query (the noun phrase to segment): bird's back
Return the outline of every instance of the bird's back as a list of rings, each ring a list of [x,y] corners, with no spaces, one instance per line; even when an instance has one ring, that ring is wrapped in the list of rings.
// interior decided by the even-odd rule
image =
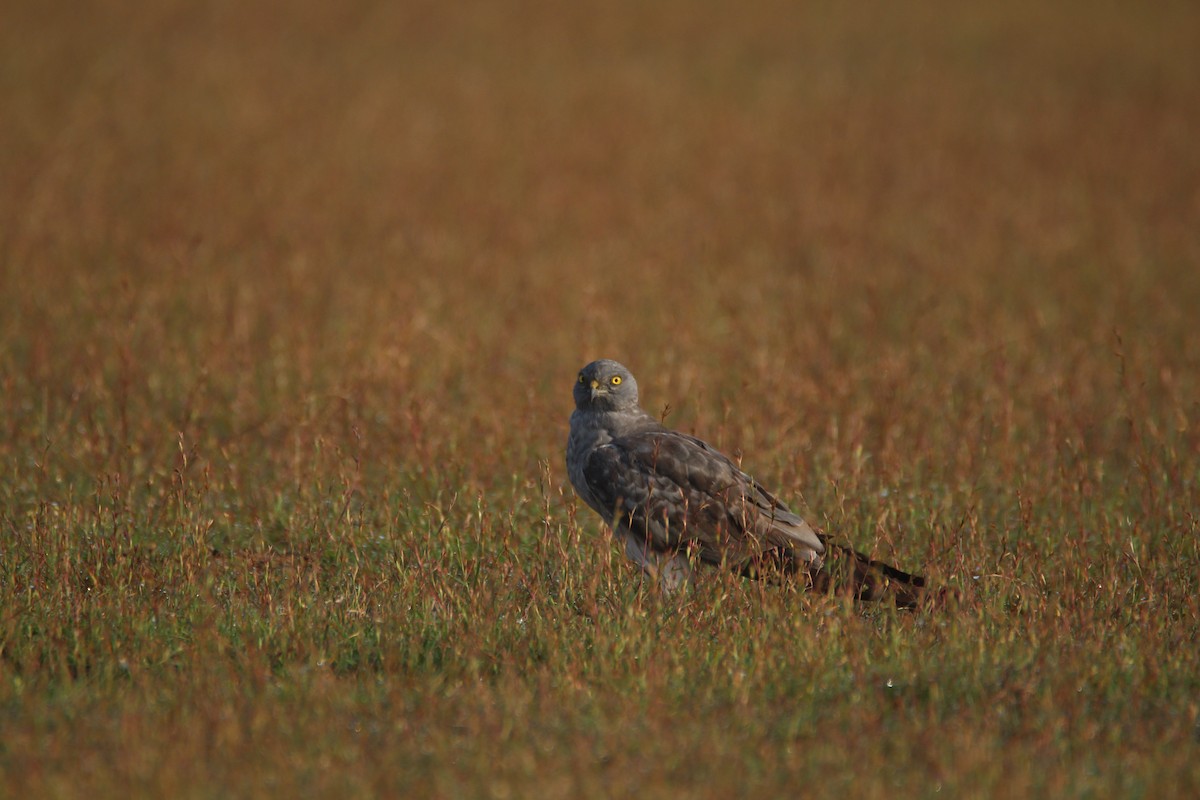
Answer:
[[[819,536],[806,522],[760,486],[726,456],[698,438],[665,428],[647,414],[614,414],[578,410],[573,414],[567,452],[568,472],[577,492],[609,525],[645,539],[648,546],[662,550],[695,548],[703,560],[715,563],[748,561],[771,549],[808,564],[818,564],[825,548]]]

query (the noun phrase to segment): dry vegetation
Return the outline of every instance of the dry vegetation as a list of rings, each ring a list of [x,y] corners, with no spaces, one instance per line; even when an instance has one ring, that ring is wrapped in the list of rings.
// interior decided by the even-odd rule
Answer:
[[[1200,522],[1200,14],[1193,3],[850,4],[532,3],[489,4],[183,3],[4,3],[0,59],[0,796],[795,796],[1195,796],[1200,787]],[[575,369],[601,354],[625,360],[640,377],[647,406],[728,449],[831,532],[965,590],[961,608],[935,615],[864,608],[709,573],[687,597],[665,601],[647,591],[565,484],[562,453]]]

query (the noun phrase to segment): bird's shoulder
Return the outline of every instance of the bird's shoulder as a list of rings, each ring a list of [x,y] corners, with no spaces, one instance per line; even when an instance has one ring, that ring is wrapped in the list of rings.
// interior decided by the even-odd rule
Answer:
[[[698,489],[708,493],[723,491],[735,485],[749,487],[754,483],[728,456],[698,437],[657,425],[616,436],[594,452],[593,472],[608,474],[618,466],[641,474],[667,480],[678,486]]]

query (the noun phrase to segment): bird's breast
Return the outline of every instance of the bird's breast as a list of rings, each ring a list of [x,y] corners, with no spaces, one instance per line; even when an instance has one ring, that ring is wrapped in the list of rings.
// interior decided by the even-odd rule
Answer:
[[[594,414],[577,410],[572,416],[566,451],[566,464],[569,478],[575,490],[587,504],[603,514],[597,506],[587,481],[585,473],[589,458],[600,448],[612,443],[613,437],[605,424]]]

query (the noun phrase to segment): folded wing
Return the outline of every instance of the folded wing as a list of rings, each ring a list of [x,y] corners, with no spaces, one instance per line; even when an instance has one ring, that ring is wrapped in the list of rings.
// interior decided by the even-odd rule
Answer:
[[[693,549],[708,563],[746,566],[766,555],[785,556],[788,560],[818,567],[826,550],[822,539],[806,522],[739,469],[730,459],[697,438],[663,429],[618,438],[595,450],[588,458],[584,472],[589,491],[611,526],[645,539],[647,545],[658,551]]]

